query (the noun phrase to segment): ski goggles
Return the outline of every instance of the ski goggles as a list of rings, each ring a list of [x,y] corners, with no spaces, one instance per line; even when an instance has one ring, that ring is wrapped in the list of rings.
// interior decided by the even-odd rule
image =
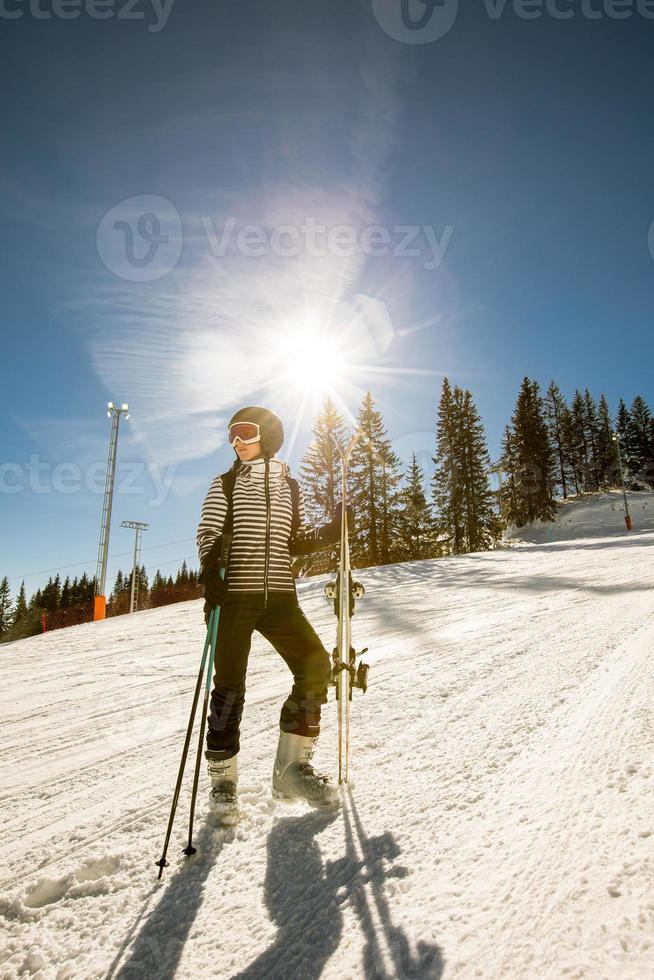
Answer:
[[[229,428],[229,441],[232,448],[235,444],[237,439],[242,443],[246,445],[255,443],[260,441],[260,427],[258,423],[248,422],[235,422]]]

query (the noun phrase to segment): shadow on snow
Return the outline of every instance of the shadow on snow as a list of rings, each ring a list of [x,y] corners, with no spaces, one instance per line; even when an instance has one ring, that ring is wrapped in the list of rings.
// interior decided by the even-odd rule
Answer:
[[[348,789],[341,811],[323,813],[316,811],[275,821],[268,836],[267,865],[263,896],[268,913],[278,930],[274,943],[234,978],[241,980],[281,980],[290,976],[310,980],[317,980],[349,930],[354,928],[365,940],[361,973],[367,980],[403,980],[439,980],[443,972],[443,960],[439,946],[419,940],[414,952],[403,929],[393,924],[384,886],[386,879],[407,877],[408,869],[396,863],[401,851],[391,833],[366,837],[352,794]],[[162,886],[154,884],[104,980],[132,980],[136,977],[146,977],[150,980],[172,980],[177,974],[181,956],[204,898],[204,884],[215,866],[215,856],[235,833],[226,831],[219,846],[214,846],[215,828],[209,818],[195,840],[199,854],[172,874],[156,907],[142,923],[151,902]],[[323,864],[317,836],[339,817],[344,821],[345,856]],[[216,938],[215,963],[220,964],[221,949]],[[127,960],[119,962],[128,948]]]
[[[276,821],[269,835],[267,871],[264,886],[264,900],[270,916],[279,929],[273,944],[237,976],[236,980],[281,980],[288,977],[316,980],[321,976],[327,962],[354,924],[365,939],[362,974],[368,980],[390,980],[394,978],[437,979],[442,976],[443,962],[438,945],[419,942],[413,955],[405,931],[393,925],[384,889],[385,879],[406,877],[408,869],[394,864],[401,851],[392,835],[387,833],[371,838],[365,836],[352,795],[349,791],[343,809],[335,813],[314,812]],[[344,857],[323,866],[321,851],[314,837],[340,816],[344,822],[346,848]],[[344,911],[343,905],[355,913],[356,921]]]

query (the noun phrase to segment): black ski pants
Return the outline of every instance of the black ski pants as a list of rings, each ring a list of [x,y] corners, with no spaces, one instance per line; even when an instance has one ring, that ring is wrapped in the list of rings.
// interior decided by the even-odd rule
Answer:
[[[240,726],[245,696],[245,681],[252,634],[255,629],[268,640],[282,657],[294,675],[292,689],[281,710],[280,727],[283,731],[313,737],[319,735],[321,707],[327,700],[327,688],[330,670],[329,656],[318,636],[299,606],[296,593],[269,593],[266,609],[262,593],[231,594],[221,607],[214,666],[214,686],[211,697],[206,746],[211,757],[227,759],[238,753]]]

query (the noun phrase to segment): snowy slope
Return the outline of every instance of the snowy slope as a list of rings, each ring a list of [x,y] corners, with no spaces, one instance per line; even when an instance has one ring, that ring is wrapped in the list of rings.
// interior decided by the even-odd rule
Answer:
[[[556,520],[551,522],[541,522],[521,528],[511,528],[506,536],[508,542],[547,543],[563,540],[575,540],[591,537],[605,537],[625,532],[625,515],[623,494],[618,491],[590,493],[560,501]],[[654,530],[654,492],[627,492],[627,502],[635,530]]]
[[[654,532],[636,523],[634,534],[607,527],[606,535],[361,572],[368,591],[354,620],[355,642],[370,645],[371,689],[354,703],[353,787],[344,796],[344,812],[332,817],[272,802],[267,792],[279,709],[290,682],[285,666],[261,638],[254,638],[242,743],[244,822],[235,830],[216,830],[208,818],[204,778],[196,825],[197,856],[189,862],[182,857],[190,787],[186,782],[164,880],[154,881],[203,637],[200,603],[187,603],[45,635],[2,648],[2,874],[0,978],[276,978],[409,977],[636,980],[654,977],[654,805],[653,766]],[[302,605],[329,647],[335,626],[318,579],[300,587]],[[334,703],[329,703],[317,762],[334,770]]]

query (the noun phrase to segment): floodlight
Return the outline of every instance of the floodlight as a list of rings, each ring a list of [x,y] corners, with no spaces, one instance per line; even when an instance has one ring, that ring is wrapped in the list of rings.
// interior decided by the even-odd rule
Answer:
[[[127,413],[128,406],[125,402],[119,407],[111,400],[107,404],[107,415],[112,422],[107,461],[107,472],[105,488],[95,584],[94,620],[106,618],[106,602],[105,591],[111,517],[119,425],[122,413],[129,417]]]

